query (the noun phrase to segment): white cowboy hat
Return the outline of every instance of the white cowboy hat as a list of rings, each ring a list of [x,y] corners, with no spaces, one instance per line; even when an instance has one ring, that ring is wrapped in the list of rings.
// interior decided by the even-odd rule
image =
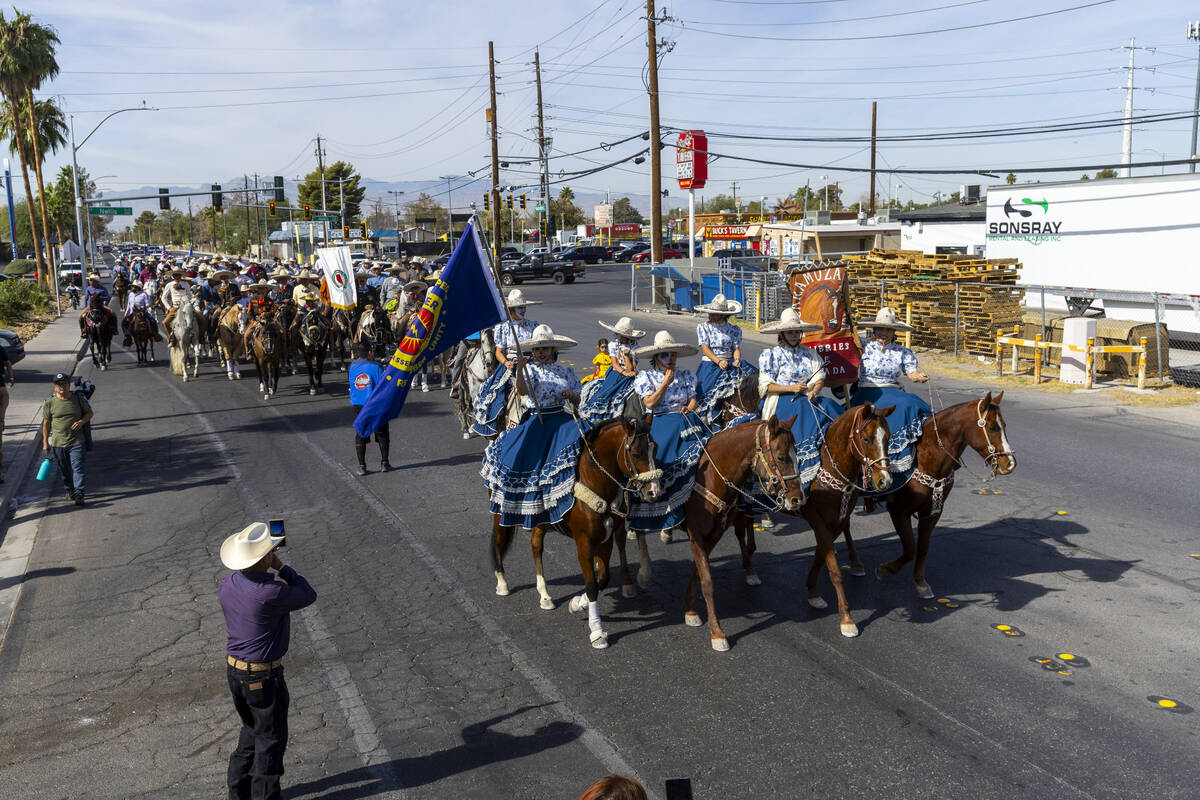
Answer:
[[[743,307],[741,303],[727,299],[723,294],[717,294],[708,304],[698,305],[694,307],[694,311],[713,314],[728,315],[732,315],[740,313]]]
[[[283,541],[284,537],[270,536],[268,524],[255,521],[239,532],[226,538],[220,549],[220,557],[223,565],[232,570],[241,570],[252,566],[261,560]]]
[[[521,343],[522,352],[527,353],[538,347],[550,347],[560,350],[568,349],[577,345],[576,341],[568,337],[556,335],[548,324],[539,324],[534,330],[531,339]]]
[[[890,307],[884,306],[878,311],[874,320],[863,320],[856,322],[859,326],[872,329],[887,329],[897,331],[913,331],[916,329],[911,326],[899,321],[894,310]]]
[[[631,318],[627,317],[620,318],[614,326],[599,320],[599,324],[604,328],[614,333],[627,338],[636,340],[645,336],[647,332],[640,330],[634,329]]]
[[[680,356],[687,356],[694,355],[699,352],[697,347],[686,343],[676,342],[670,332],[665,330],[660,330],[654,336],[653,344],[640,347],[634,350],[634,354],[638,357],[650,357],[662,353],[674,353]]]
[[[130,283],[131,287],[143,288],[144,284],[139,280],[134,279]]]
[[[822,330],[823,326],[819,324],[810,323],[803,320],[798,312],[792,308],[785,308],[779,320],[763,325],[759,330],[764,333],[779,333],[787,331],[812,332]]]
[[[264,280],[260,280],[255,283],[251,284],[245,287],[254,292],[263,291],[269,291],[275,288],[272,284]]]
[[[230,280],[235,276],[231,271],[222,269],[217,271],[210,275],[210,279],[223,280]]]
[[[291,274],[287,271],[282,269],[278,269],[271,273],[270,273],[269,277],[275,279],[286,279],[291,277]]]
[[[418,280],[413,280],[404,285],[403,291],[408,292],[419,291],[428,288],[428,284],[424,281]]]
[[[520,289],[512,289],[508,294],[505,301],[507,307],[511,308],[516,307],[540,304],[544,301],[527,300]]]
[[[310,280],[314,281],[318,281],[320,278],[308,268],[306,267],[296,276],[298,281]]]

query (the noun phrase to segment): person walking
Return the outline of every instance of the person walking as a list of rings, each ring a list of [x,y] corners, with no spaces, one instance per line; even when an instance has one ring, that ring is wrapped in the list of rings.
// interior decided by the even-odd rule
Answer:
[[[356,344],[354,350],[355,359],[348,368],[349,398],[356,417],[362,409],[375,386],[379,384],[383,377],[383,368],[371,358],[370,348],[363,344]],[[381,459],[381,471],[387,472],[392,468],[389,461],[390,437],[389,425],[385,423],[373,433],[379,448]],[[358,463],[357,474],[362,477],[368,474],[365,462],[366,447],[370,437],[361,437],[355,432],[355,446]]]
[[[83,506],[85,502],[85,439],[84,426],[94,417],[89,402],[80,393],[70,391],[70,376],[59,372],[54,379],[54,394],[45,401],[43,409],[42,436],[43,451],[48,457],[52,456],[57,464],[65,486],[77,506]]]
[[[229,800],[275,800],[282,797],[280,785],[288,736],[287,718],[290,699],[281,662],[288,649],[290,636],[290,614],[314,603],[317,595],[308,582],[291,567],[282,563],[276,550],[285,542],[284,536],[273,536],[267,523],[255,522],[224,540],[220,550],[221,562],[232,571],[220,585],[218,595],[227,628],[227,680],[234,704],[242,723],[237,746],[230,755],[227,778]]]

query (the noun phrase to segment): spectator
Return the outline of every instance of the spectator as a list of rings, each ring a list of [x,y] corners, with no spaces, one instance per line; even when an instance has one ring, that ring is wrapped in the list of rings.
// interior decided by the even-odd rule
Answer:
[[[643,786],[635,778],[615,774],[603,777],[595,781],[578,800],[647,800],[647,795]]]
[[[0,346],[0,484],[4,483],[3,476],[3,458],[2,439],[6,414],[10,399],[8,389],[14,382],[12,367],[3,348]],[[7,386],[3,382],[3,376],[7,376]]]
[[[355,359],[348,368],[349,398],[356,416],[362,409],[375,386],[383,379],[383,368],[371,358],[370,347],[359,343],[354,350]],[[384,423],[374,434],[381,456],[381,471],[388,471],[392,468],[389,462],[390,434],[388,424]],[[358,476],[364,476],[368,474],[365,462],[365,453],[369,438],[360,437],[355,431],[355,446],[358,463]]]
[[[52,453],[62,475],[65,486],[77,506],[83,506],[85,494],[85,441],[84,426],[93,418],[93,412],[87,400],[78,393],[70,391],[70,377],[59,372],[54,379],[54,395],[47,399],[44,404],[42,429],[43,439],[43,450],[48,456]]]
[[[290,699],[281,662],[288,649],[290,637],[290,613],[311,605],[317,599],[314,589],[291,567],[281,563],[276,549],[284,544],[285,536],[273,536],[267,523],[255,522],[225,540],[220,551],[221,562],[233,571],[221,584],[218,594],[227,629],[227,678],[234,705],[242,723],[237,746],[231,754],[227,774],[228,798],[281,799],[280,781],[288,736],[287,718]],[[272,568],[281,580],[276,580]]]

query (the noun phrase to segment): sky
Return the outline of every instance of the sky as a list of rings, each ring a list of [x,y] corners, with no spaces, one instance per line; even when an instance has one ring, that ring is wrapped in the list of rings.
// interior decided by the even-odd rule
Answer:
[[[367,179],[428,182],[431,194],[446,186],[440,176],[479,175],[454,180],[461,197],[486,192],[490,154],[484,113],[488,100],[488,40],[496,42],[500,155],[511,163],[500,179],[506,185],[536,184],[536,166],[517,162],[537,156],[533,51],[540,53],[552,179],[581,192],[648,193],[649,159],[575,177],[571,175],[632,157],[648,145],[638,135],[648,129],[646,6],[644,0],[528,0],[521,2],[375,0],[199,3],[75,0],[39,0],[18,5],[58,31],[60,75],[38,94],[56,97],[73,119],[79,141],[110,111],[145,104],[159,110],[122,113],[107,121],[79,151],[79,160],[109,197],[142,186],[203,186],[245,174],[300,176],[316,168],[315,137],[322,136],[327,161],[349,160]],[[708,186],[696,194],[737,193],[744,203],[765,196],[770,203],[806,184],[838,180],[847,204],[867,194],[867,175],[843,170],[869,167],[869,142],[844,140],[870,135],[871,101],[877,101],[880,137],[1115,119],[1124,112],[1130,37],[1136,40],[1134,114],[1192,111],[1198,43],[1185,35],[1192,4],[1171,0],[705,0],[659,1],[661,54],[659,78],[663,140],[672,143],[681,128],[713,132]],[[1038,172],[1035,167],[1108,164],[1121,161],[1122,129],[1112,127],[1032,136],[941,141],[880,141],[878,194],[926,203],[967,183],[999,183],[1000,179],[969,174],[888,176],[886,169],[1016,170],[1020,181],[1078,178]],[[1137,125],[1132,142],[1135,162],[1185,158],[1191,148],[1190,119]],[[663,150],[664,186],[678,200],[673,148]],[[49,156],[51,170],[71,160],[68,151]],[[823,142],[779,141],[781,137],[825,137]],[[738,161],[737,156],[790,166]]]

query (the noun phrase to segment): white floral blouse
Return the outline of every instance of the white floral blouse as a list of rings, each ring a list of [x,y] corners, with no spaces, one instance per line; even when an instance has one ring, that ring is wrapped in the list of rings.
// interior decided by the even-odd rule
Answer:
[[[678,370],[672,383],[656,406],[652,409],[654,413],[677,412],[683,409],[696,394],[696,379],[694,374],[687,370]],[[658,369],[640,370],[634,380],[633,389],[635,393],[644,399],[655,392],[662,384],[665,379],[665,371]]]
[[[864,384],[879,386],[899,386],[899,376],[908,374],[918,370],[917,359],[911,350],[894,342],[885,346],[873,338],[864,348],[860,368],[860,379]]]
[[[503,348],[509,357],[515,357],[517,353],[517,342],[513,340],[510,330],[509,323],[505,321],[493,326],[493,336],[496,347]],[[530,319],[512,320],[512,327],[516,330],[518,342],[523,342],[532,338],[533,332],[539,323]]]
[[[607,349],[608,354],[612,360],[614,367],[620,363],[619,353],[624,353],[629,356],[636,368],[638,360],[633,354],[633,346],[628,344],[623,344],[614,339],[609,342]]]
[[[525,375],[532,388],[532,395],[522,395],[522,403],[525,408],[539,407],[543,409],[563,405],[563,392],[568,391],[581,392],[582,388],[581,381],[570,367],[562,363],[540,364],[529,361],[525,366]]]
[[[781,386],[807,383],[816,372],[825,372],[822,357],[808,347],[801,345],[794,348],[781,345],[762,351],[758,360],[760,372],[773,383]]]
[[[728,357],[732,355],[735,349],[739,348],[742,340],[742,331],[739,327],[728,322],[717,324],[703,322],[697,326],[697,335],[699,344],[708,346],[717,356]]]

